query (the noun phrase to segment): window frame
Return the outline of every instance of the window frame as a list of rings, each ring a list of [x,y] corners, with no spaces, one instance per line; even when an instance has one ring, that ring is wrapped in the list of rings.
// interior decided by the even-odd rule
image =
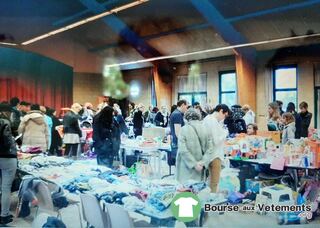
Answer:
[[[191,95],[192,97],[192,103],[188,105],[193,105],[196,101],[194,97],[196,96],[194,95],[205,95],[206,97],[206,101],[208,101],[207,92],[179,92],[178,95],[178,100],[180,100],[180,96],[187,95]],[[197,102],[199,102],[198,100]]]
[[[221,105],[222,99],[222,94],[229,94],[234,93],[236,95],[236,99],[235,104],[238,102],[237,85],[237,77],[236,70],[228,70],[226,71],[219,71],[219,102]],[[222,75],[227,74],[229,73],[234,73],[235,75],[235,82],[236,80],[235,84],[236,86],[235,90],[229,91],[222,91]]]
[[[285,65],[278,65],[273,67],[273,101],[275,101],[277,100],[276,95],[277,92],[292,92],[292,91],[296,92],[296,100],[295,104],[299,105],[298,104],[298,68],[297,64],[287,64]],[[296,70],[296,83],[295,88],[289,88],[283,89],[285,88],[277,89],[276,86],[276,70],[283,69],[288,69],[291,68],[295,68]]]

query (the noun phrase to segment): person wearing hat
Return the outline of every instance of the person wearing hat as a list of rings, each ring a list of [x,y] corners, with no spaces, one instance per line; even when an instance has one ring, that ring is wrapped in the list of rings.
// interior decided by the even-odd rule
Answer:
[[[199,181],[204,181],[205,177],[205,169],[208,168],[213,156],[213,145],[209,136],[206,131],[205,127],[200,120],[201,120],[201,115],[194,108],[190,108],[185,112],[184,117],[186,121],[186,125],[181,128],[178,140],[178,149],[176,163],[176,178],[179,182],[183,184],[190,180]]]
[[[2,183],[1,188],[1,207],[0,224],[5,224],[9,223],[13,221],[13,216],[9,214],[10,205],[11,191],[12,183],[14,179],[16,173],[17,167],[17,156],[16,145],[12,134],[10,122],[9,120],[10,118],[12,108],[7,104],[0,104],[0,166]]]

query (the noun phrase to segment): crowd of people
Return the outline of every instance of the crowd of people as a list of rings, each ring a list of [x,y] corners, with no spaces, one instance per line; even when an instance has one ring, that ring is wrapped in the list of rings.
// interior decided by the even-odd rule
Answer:
[[[269,131],[282,131],[282,143],[286,143],[289,139],[298,139],[302,137],[308,137],[308,131],[311,121],[312,117],[312,113],[308,112],[308,104],[305,102],[301,102],[299,105],[300,112],[299,113],[296,111],[295,104],[291,102],[288,103],[287,108],[285,113],[282,109],[282,101],[276,101],[268,104],[268,118],[267,127]]]
[[[65,156],[76,159],[81,141],[83,127],[93,128],[93,147],[97,157],[97,164],[113,167],[114,158],[118,156],[122,134],[129,134],[128,125],[132,125],[134,137],[141,136],[147,123],[160,127],[169,129],[171,148],[168,158],[169,164],[176,165],[176,177],[178,181],[184,182],[190,179],[202,181],[208,176],[206,170],[208,170],[211,190],[216,193],[218,186],[223,157],[223,147],[226,137],[242,133],[250,135],[256,135],[258,130],[255,114],[249,105],[234,105],[230,107],[224,104],[220,104],[213,108],[208,105],[202,107],[198,101],[191,106],[184,100],[179,101],[169,109],[165,106],[157,107],[149,106],[147,110],[143,104],[129,103],[128,110],[121,110],[118,104],[109,104],[105,100],[97,107],[97,111],[93,110],[93,105],[89,103],[82,105],[75,103],[69,108],[63,118],[58,118],[55,109],[19,100],[16,96],[8,102],[1,102],[0,107],[0,166],[2,178],[1,214],[0,223],[7,223],[13,220],[9,213],[11,184],[14,178],[17,167],[17,143],[25,151],[39,150],[50,155]],[[312,115],[308,110],[308,104],[304,102],[299,104],[300,112],[295,109],[294,103],[289,103],[285,113],[282,109],[282,101],[278,101],[268,104],[268,114],[267,127],[269,131],[282,131],[282,144],[293,138],[307,137]],[[63,136],[59,130],[63,127]]]
[[[230,110],[227,105],[221,104],[217,105],[211,112],[205,113],[204,118],[202,110],[197,107],[187,107],[186,101],[179,101],[177,110],[172,113],[169,120],[170,124],[171,134],[173,138],[172,143],[172,152],[177,152],[177,159],[176,163],[177,169],[176,175],[179,182],[184,182],[190,179],[200,180],[204,180],[205,170],[209,170],[209,176],[211,191],[216,192],[217,190],[224,153],[223,146],[227,136],[232,136],[236,134],[245,133],[249,135],[257,135],[258,128],[255,122],[255,115],[249,105],[239,106],[241,105],[233,105]],[[299,106],[301,113],[297,113],[294,103],[290,102],[287,107],[286,112],[282,111],[282,101],[277,101],[268,104],[268,116],[267,127],[269,131],[280,131],[282,134],[282,143],[285,144],[291,139],[298,139],[302,137],[308,137],[308,129],[313,115],[308,111],[308,104],[302,101]]]

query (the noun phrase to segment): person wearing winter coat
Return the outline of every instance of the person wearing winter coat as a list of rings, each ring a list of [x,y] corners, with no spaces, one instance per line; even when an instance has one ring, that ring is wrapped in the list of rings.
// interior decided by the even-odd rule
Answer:
[[[80,143],[80,137],[82,136],[82,132],[80,128],[79,121],[79,117],[80,119],[79,113],[82,109],[81,105],[77,103],[76,103],[71,106],[71,110],[64,116],[63,120],[63,124],[64,136],[63,141],[66,146],[64,155],[67,156],[71,157],[72,155],[73,159],[75,159],[77,155],[78,147]]]
[[[221,165],[224,158],[224,143],[229,133],[227,129],[224,128],[223,123],[226,118],[231,112],[227,105],[223,104],[218,104],[215,108],[213,113],[207,116],[204,120],[204,125],[210,138],[213,145],[213,149],[214,153],[212,154],[210,166],[209,171],[210,169],[210,184],[211,192],[215,193],[218,189],[219,179],[220,181]]]
[[[35,104],[31,106],[31,111],[26,114],[22,119],[18,129],[19,134],[22,134],[22,146],[31,147],[40,147],[42,151],[42,152],[46,152],[48,149],[49,137],[49,133],[48,127],[45,121],[45,118],[43,114],[40,110],[40,106],[36,104]]]
[[[243,119],[244,113],[242,110],[242,107],[239,105],[233,105],[232,107],[231,105],[232,115],[229,115],[225,118],[224,123],[227,126],[229,134],[231,135],[243,133],[246,133],[246,129],[247,129],[245,120]]]
[[[62,156],[61,145],[62,147],[62,139],[59,133],[56,128],[57,127],[62,125],[61,121],[56,117],[56,111],[53,109],[49,108],[48,110],[47,108],[47,114],[50,118],[51,117],[53,125],[52,124],[51,139],[51,145],[49,151],[50,154],[53,155]]]
[[[157,114],[159,111],[160,110],[156,107],[153,107],[150,113],[149,114],[149,122],[153,124],[155,124],[155,118]]]
[[[208,169],[210,163],[211,163],[213,155],[213,145],[210,138],[206,131],[205,127],[201,121],[201,116],[194,108],[190,108],[185,112],[184,116],[186,121],[187,121],[186,125],[181,128],[178,140],[178,149],[176,161],[176,180],[183,184],[190,180],[199,181],[204,181],[205,177],[205,169]]]
[[[11,129],[10,121],[11,109],[10,105],[0,104],[0,169],[1,173],[0,177],[2,181],[1,190],[1,207],[0,224],[4,225],[13,221],[13,216],[9,214],[10,207],[11,191],[12,183],[14,179],[16,173],[17,167],[17,155],[16,144],[13,137]]]
[[[113,106],[114,112],[114,120],[118,123],[121,133],[123,133],[127,135],[129,134],[129,128],[128,128],[122,115],[120,114],[121,112],[119,114],[119,109],[114,107]]]
[[[295,133],[296,129],[295,124],[295,119],[292,113],[287,112],[282,115],[282,119],[284,126],[284,128],[282,134],[282,144],[288,143],[287,142],[291,139],[295,139]]]
[[[154,121],[155,125],[161,127],[166,128],[168,126],[169,116],[168,111],[167,113],[167,108],[164,106],[162,106],[160,111],[156,114]]]
[[[293,102],[289,102],[287,106],[286,112],[288,112],[292,114],[294,116],[295,120],[295,126],[296,130],[295,133],[295,137],[296,139],[300,139],[301,135],[301,129],[302,131],[301,125],[301,121],[302,123],[300,115],[296,112],[295,108],[295,104]]]
[[[114,110],[111,106],[107,106],[101,110],[94,118],[93,125],[93,135],[94,145],[95,151],[97,155],[97,161],[98,165],[104,165],[112,169],[114,157],[118,156],[118,154],[120,147],[120,137],[121,133],[120,131],[119,124],[115,121],[114,116]]]
[[[301,130],[300,137],[308,137],[308,131],[311,121],[312,117],[312,113],[308,112],[308,104],[305,102],[301,102],[299,106],[300,110],[299,117],[300,115],[301,121]]]
[[[135,137],[143,135],[142,134],[142,130],[144,125],[144,121],[143,117],[144,105],[139,103],[137,111],[134,113],[132,123],[133,121],[133,129],[135,136]]]
[[[47,108],[44,106],[40,106],[40,110],[43,114],[45,119],[45,121],[48,127],[49,140],[48,145],[48,151],[50,148],[51,144],[51,140],[52,136],[51,136],[53,124],[51,116],[50,118],[46,113],[47,113]]]
[[[14,136],[18,136],[18,128],[20,124],[21,120],[22,113],[21,112],[19,109],[20,102],[19,98],[15,97],[14,97],[10,99],[11,111],[10,121],[11,123],[12,132]]]

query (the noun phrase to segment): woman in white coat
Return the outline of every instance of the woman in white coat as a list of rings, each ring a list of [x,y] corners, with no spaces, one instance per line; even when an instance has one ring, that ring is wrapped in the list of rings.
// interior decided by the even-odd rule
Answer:
[[[227,105],[223,104],[218,104],[215,108],[213,113],[207,116],[204,120],[204,125],[207,130],[210,139],[213,145],[214,152],[210,160],[212,161],[209,166],[210,174],[210,184],[211,192],[217,192],[220,177],[221,167],[222,160],[224,159],[224,143],[228,134],[228,130],[224,128],[223,121],[229,114],[231,112]]]

